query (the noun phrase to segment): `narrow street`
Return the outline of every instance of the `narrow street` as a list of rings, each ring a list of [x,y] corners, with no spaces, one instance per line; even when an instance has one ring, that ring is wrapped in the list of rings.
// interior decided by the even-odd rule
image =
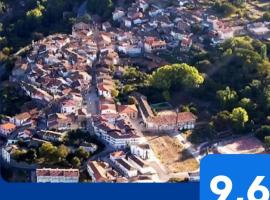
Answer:
[[[87,106],[87,110],[88,114],[95,115],[99,113],[98,109],[99,99],[96,92],[96,89],[93,85],[89,90],[89,91],[86,96],[85,100],[87,105],[85,106]]]

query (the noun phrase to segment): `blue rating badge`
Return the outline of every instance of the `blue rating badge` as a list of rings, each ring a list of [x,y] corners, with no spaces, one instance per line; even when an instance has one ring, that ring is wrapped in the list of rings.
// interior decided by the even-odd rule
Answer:
[[[270,155],[211,155],[202,160],[201,165],[200,199],[201,200],[270,200]]]

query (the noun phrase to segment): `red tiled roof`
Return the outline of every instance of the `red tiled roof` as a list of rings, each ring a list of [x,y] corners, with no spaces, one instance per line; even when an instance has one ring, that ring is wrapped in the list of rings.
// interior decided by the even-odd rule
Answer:
[[[77,169],[51,169],[45,168],[43,169],[37,169],[36,172],[37,176],[56,176],[73,177],[78,177],[79,175],[79,170]]]
[[[178,113],[178,115],[177,114],[175,113],[171,114],[167,114],[155,116],[148,119],[148,121],[153,123],[160,124],[168,125],[175,124],[177,119],[177,124],[178,123],[183,123],[195,121],[197,118],[193,113],[189,112],[181,112],[183,113]]]

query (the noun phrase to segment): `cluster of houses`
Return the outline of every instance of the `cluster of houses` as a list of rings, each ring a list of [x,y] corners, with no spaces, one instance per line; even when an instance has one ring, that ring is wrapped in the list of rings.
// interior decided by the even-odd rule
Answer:
[[[38,144],[46,142],[61,143],[67,132],[78,129],[89,130],[94,130],[94,134],[104,142],[116,150],[130,149],[131,154],[119,153],[111,154],[108,162],[102,161],[92,161],[88,163],[88,172],[95,182],[124,182],[128,180],[144,181],[153,180],[145,175],[154,174],[152,169],[146,165],[144,160],[151,158],[152,152],[141,133],[142,130],[168,132],[186,129],[193,129],[197,118],[190,112],[181,113],[173,112],[155,114],[148,103],[147,98],[140,94],[134,94],[137,103],[130,105],[116,103],[114,98],[117,92],[111,68],[112,66],[116,67],[121,65],[121,56],[133,57],[145,54],[151,54],[180,45],[180,50],[189,50],[193,42],[191,28],[192,24],[205,20],[199,17],[202,10],[190,14],[184,5],[192,1],[178,1],[177,6],[163,8],[144,0],[137,0],[126,10],[117,7],[113,15],[113,20],[118,22],[122,28],[113,28],[109,22],[102,24],[101,30],[96,26],[83,23],[78,23],[73,26],[71,35],[55,34],[32,44],[32,50],[27,56],[17,61],[10,80],[19,83],[21,87],[32,100],[22,109],[22,113],[12,117],[7,117],[0,122],[0,135],[8,140],[8,145],[2,149],[2,158],[10,161],[10,155],[14,148],[13,144],[20,140]],[[79,172],[72,169],[38,169],[36,172],[37,182],[78,182]],[[91,92],[94,87],[98,98],[97,113],[93,114],[88,109],[85,97]],[[227,33],[226,25],[218,21],[205,21],[211,30],[215,30],[214,35]],[[85,149],[95,152],[95,147],[82,145]],[[226,36],[217,36],[224,39],[232,36],[228,32]],[[143,127],[136,122],[142,123]]]
[[[29,128],[39,130],[53,130],[49,136],[44,136],[43,131],[39,132],[40,138],[47,137],[49,141],[60,140],[59,132],[80,129],[86,129],[87,120],[89,116],[83,102],[84,94],[87,93],[91,85],[92,78],[89,72],[92,66],[92,63],[96,60],[98,49],[97,45],[90,36],[91,31],[88,24],[79,23],[74,26],[72,35],[56,34],[39,41],[32,44],[32,51],[24,58],[18,59],[10,79],[15,82],[20,84],[21,87],[32,100],[24,109],[26,111],[14,116],[3,120],[0,126],[0,135],[7,138],[18,130],[17,135]],[[46,131],[46,135],[50,133]]]
[[[129,31],[125,33],[121,33],[122,37],[121,44],[118,48],[119,51],[130,56],[139,55],[142,53],[153,53],[162,50],[168,50],[178,48],[183,52],[189,51],[194,42],[202,44],[204,39],[210,39],[215,44],[216,44],[234,36],[235,32],[235,28],[231,27],[226,23],[213,16],[209,16],[206,9],[196,7],[191,10],[188,6],[194,4],[194,0],[180,1],[172,2],[172,6],[164,5],[160,1],[142,0],[137,0],[126,10],[125,8],[117,7],[113,13],[113,20],[119,23],[122,30]],[[199,39],[194,36],[194,31],[195,24],[202,31]],[[137,38],[133,38],[135,34]]]
[[[108,162],[102,161],[89,161],[87,165],[87,170],[89,174],[94,182],[150,182],[154,182],[156,171],[151,167],[139,156],[132,154],[127,154],[123,151],[117,151],[110,154]]]

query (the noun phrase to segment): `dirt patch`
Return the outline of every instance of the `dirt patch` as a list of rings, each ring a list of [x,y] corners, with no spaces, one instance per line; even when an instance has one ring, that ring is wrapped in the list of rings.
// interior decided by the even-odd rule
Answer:
[[[198,169],[199,165],[198,163],[190,153],[183,148],[183,147],[177,139],[177,138],[172,137],[165,135],[155,135],[148,133],[144,133],[152,149],[157,157],[167,169],[170,173],[190,172]]]

